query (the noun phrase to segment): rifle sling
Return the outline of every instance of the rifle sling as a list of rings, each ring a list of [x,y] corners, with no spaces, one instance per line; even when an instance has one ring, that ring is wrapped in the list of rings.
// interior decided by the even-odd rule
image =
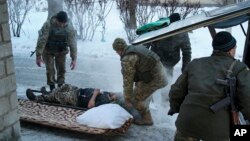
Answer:
[[[223,99],[216,103],[211,106],[210,105],[210,109],[214,112],[218,111],[219,108],[220,110],[220,105],[228,105],[224,103],[228,103],[225,101],[229,99],[225,98]],[[233,74],[233,71],[232,71],[237,61],[238,60],[234,60],[227,71],[227,74],[226,74],[228,78],[232,76],[231,75]],[[217,79],[217,84],[221,84],[226,85],[229,83],[225,82],[224,81],[224,80]],[[227,81],[226,79],[225,81]]]

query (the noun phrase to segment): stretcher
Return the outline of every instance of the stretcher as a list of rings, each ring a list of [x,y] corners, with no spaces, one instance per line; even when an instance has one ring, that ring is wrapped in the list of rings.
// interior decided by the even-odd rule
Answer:
[[[47,126],[74,131],[79,132],[90,134],[109,135],[120,135],[125,134],[131,125],[132,123],[132,119],[127,120],[120,128],[116,129],[104,129],[88,127],[84,125],[79,124],[76,120],[76,117],[80,115],[86,111],[87,110],[76,109],[71,107],[67,107],[67,106],[62,107],[58,105],[49,105],[45,103],[38,103],[33,101],[22,99],[18,99],[18,111],[20,115],[20,119],[21,123],[22,121],[39,124]]]

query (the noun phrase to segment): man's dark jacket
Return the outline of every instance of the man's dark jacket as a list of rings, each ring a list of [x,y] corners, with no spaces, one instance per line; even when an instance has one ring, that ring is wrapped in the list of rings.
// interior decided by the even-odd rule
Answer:
[[[189,63],[187,67],[182,74],[172,86],[169,94],[170,98],[170,110],[175,113],[179,113],[176,123],[177,130],[183,134],[188,136],[205,140],[223,140],[229,139],[230,114],[228,113],[230,112],[227,108],[223,108],[214,114],[209,108],[212,105],[226,96],[225,91],[224,93],[225,86],[216,84],[216,79],[225,79],[228,69],[235,59],[228,54],[223,52],[213,52],[212,56],[196,59]],[[233,69],[233,76],[236,76],[237,82],[237,90],[236,94],[238,98],[238,102],[240,110],[246,119],[249,120],[250,118],[250,84],[249,86],[250,78],[250,73],[246,65],[238,61],[237,61]]]
[[[179,62],[181,57],[180,54],[181,52],[179,51],[182,51],[182,59],[183,69],[191,60],[191,47],[190,40],[188,34],[189,33],[181,33],[183,34],[178,34],[174,36],[169,37],[155,42],[153,42],[151,50],[155,52],[160,58],[164,66],[169,67],[173,67]]]

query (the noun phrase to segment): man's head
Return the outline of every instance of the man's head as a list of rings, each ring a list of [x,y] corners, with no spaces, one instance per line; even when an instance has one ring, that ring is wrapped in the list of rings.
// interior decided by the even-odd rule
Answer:
[[[108,96],[110,101],[114,101],[117,100],[117,95],[114,93],[109,93]]]
[[[56,18],[57,21],[59,26],[64,26],[68,20],[68,17],[66,12],[62,11],[61,11],[57,13]]]
[[[123,55],[121,54],[125,51],[124,50],[127,46],[127,45],[124,39],[120,38],[116,38],[113,43],[113,48],[119,55]]]
[[[230,33],[224,31],[217,33],[214,37],[212,43],[213,49],[215,50],[224,51],[222,52],[227,52],[232,56],[236,55],[235,54],[236,42],[236,40]]]
[[[173,13],[169,16],[170,22],[171,23],[172,23],[176,21],[179,21],[181,18],[179,13]]]

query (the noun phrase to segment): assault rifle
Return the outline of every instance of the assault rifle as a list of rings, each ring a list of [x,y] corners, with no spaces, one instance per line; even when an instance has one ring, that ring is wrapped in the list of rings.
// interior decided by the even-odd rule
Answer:
[[[227,76],[225,80],[221,79],[217,79],[216,82],[218,84],[226,86],[226,97],[223,99],[212,105],[210,108],[213,112],[216,112],[222,108],[226,107],[230,105],[232,123],[236,125],[238,125],[240,124],[239,115],[235,102],[236,83],[236,79],[235,77]]]
[[[30,58],[31,57],[32,57],[36,51],[36,50],[32,51],[31,52]]]
[[[236,77],[234,76],[232,76],[232,70],[237,61],[236,59],[230,66],[230,67],[227,71],[227,75],[225,80],[221,79],[217,79],[216,82],[216,84],[224,85],[226,88],[225,90],[226,96],[227,97],[219,101],[211,106],[210,105],[210,109],[214,112],[216,112],[222,108],[230,106],[231,120],[232,124],[237,125],[241,124],[240,122],[240,118],[238,109],[237,109],[235,100],[236,98]]]

